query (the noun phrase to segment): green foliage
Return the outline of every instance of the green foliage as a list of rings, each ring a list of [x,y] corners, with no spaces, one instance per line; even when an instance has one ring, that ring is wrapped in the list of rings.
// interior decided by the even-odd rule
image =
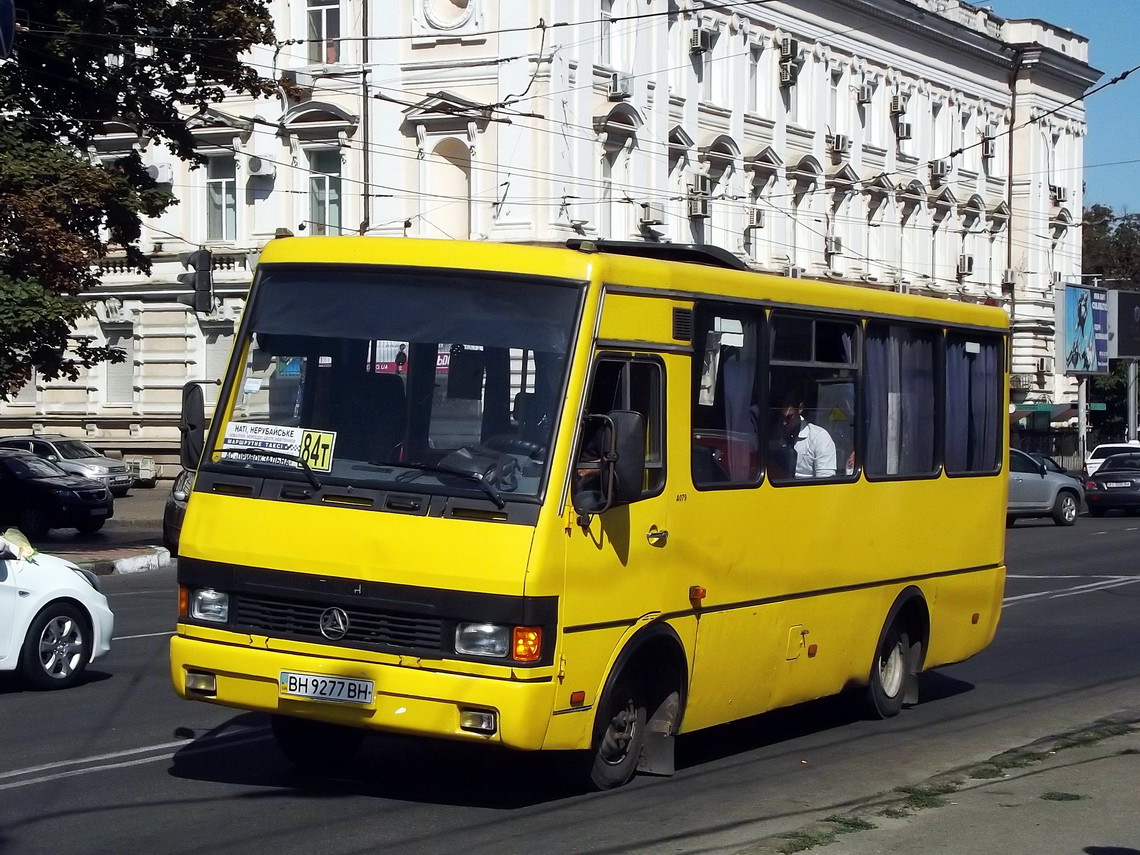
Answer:
[[[258,74],[243,58],[253,45],[273,44],[272,20],[262,0],[200,0],[172,3],[162,0],[115,0],[112,4],[82,0],[56,0],[50,3],[27,4],[26,30],[17,34],[14,56],[0,67],[0,102],[5,106],[5,120],[0,127],[0,399],[15,393],[37,368],[43,378],[76,377],[80,369],[117,356],[117,351],[68,340],[76,322],[90,313],[81,295],[98,282],[96,263],[114,247],[124,252],[128,267],[149,273],[148,259],[138,250],[142,216],[156,216],[176,201],[149,177],[136,150],[105,167],[86,155],[109,120],[137,129],[140,141],[162,141],[180,158],[200,161],[184,119],[231,92],[265,96],[275,91],[275,82]]]

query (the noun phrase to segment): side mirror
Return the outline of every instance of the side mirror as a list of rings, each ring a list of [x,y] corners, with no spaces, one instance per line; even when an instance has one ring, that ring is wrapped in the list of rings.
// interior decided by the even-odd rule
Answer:
[[[572,496],[573,506],[581,517],[602,513],[616,505],[629,504],[641,495],[645,458],[645,428],[642,414],[632,411],[612,411],[607,415],[587,415],[578,458],[579,471],[573,483]]]
[[[52,463],[58,462],[58,457],[54,454],[48,454],[45,459]]]
[[[191,382],[184,385],[182,393],[182,411],[179,425],[180,435],[180,457],[183,468],[193,470],[197,469],[204,445],[205,429],[204,395],[201,386],[198,382]]]

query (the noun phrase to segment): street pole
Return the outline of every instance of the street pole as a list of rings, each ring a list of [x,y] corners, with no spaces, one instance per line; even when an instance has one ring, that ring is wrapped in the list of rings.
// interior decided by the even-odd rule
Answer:
[[[1088,379],[1086,375],[1080,375],[1078,380],[1078,448],[1082,466],[1087,457],[1087,385]]]
[[[1127,440],[1132,441],[1137,440],[1137,361],[1129,360],[1127,364],[1127,389],[1128,417]]]

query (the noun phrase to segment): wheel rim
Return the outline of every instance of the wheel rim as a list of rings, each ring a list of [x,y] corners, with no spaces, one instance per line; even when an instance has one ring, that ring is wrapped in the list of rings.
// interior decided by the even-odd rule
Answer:
[[[39,640],[39,657],[41,666],[46,674],[54,679],[65,679],[73,675],[81,665],[83,653],[83,640],[82,631],[77,621],[67,616],[57,616],[46,624]]]
[[[896,639],[894,645],[879,659],[878,674],[880,684],[885,695],[891,698],[896,697],[902,687],[905,670],[904,665],[904,653],[901,639]]]
[[[603,738],[599,751],[599,755],[603,762],[609,765],[618,765],[625,760],[629,753],[630,746],[636,736],[637,724],[637,712],[633,699],[629,698],[621,709],[617,711],[611,719]]]
[[[1066,522],[1072,522],[1076,517],[1077,513],[1075,500],[1070,496],[1066,496],[1063,498],[1062,511],[1063,517]]]

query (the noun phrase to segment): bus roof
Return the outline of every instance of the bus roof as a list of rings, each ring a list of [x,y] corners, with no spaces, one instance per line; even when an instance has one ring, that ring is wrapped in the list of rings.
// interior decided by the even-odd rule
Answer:
[[[281,238],[271,241],[261,253],[259,264],[339,264],[462,269],[549,277],[578,281],[594,281],[685,298],[705,297],[763,301],[769,303],[915,318],[1008,330],[1008,314],[1001,308],[947,299],[901,294],[891,290],[834,281],[787,277],[748,269],[744,263],[723,249],[690,245],[645,243],[645,251],[639,251],[638,242],[618,242],[575,240],[566,243],[514,243],[356,236],[318,236],[299,238]]]

